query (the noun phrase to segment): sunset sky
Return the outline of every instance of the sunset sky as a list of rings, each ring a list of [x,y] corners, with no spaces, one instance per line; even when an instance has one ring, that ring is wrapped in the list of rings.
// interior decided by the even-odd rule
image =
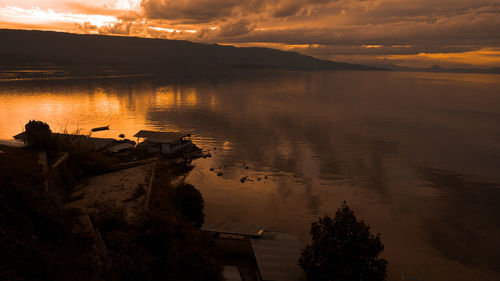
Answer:
[[[406,66],[427,67],[437,64],[446,67],[500,67],[500,0],[196,0],[0,0],[0,28],[33,29],[64,31],[78,33],[92,33],[189,40],[198,42],[228,44],[239,46],[262,46],[294,51],[329,60],[376,65],[391,63]]]

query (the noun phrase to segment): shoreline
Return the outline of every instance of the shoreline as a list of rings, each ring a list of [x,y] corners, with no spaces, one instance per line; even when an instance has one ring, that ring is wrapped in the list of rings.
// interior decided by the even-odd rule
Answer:
[[[79,175],[70,164],[62,163],[55,169],[49,167],[47,175],[40,161],[41,150],[24,147],[13,147],[0,144],[0,183],[3,187],[0,193],[0,208],[13,211],[1,216],[8,221],[0,221],[1,237],[0,247],[5,250],[3,254],[1,275],[7,279],[18,278],[29,279],[33,276],[38,276],[37,280],[81,280],[118,280],[116,276],[127,259],[137,254],[133,248],[142,247],[147,255],[155,256],[154,251],[148,250],[149,246],[134,242],[119,242],[116,235],[132,238],[152,227],[152,233],[158,232],[164,243],[182,243],[182,247],[177,250],[171,250],[173,255],[181,255],[190,248],[202,247],[213,244],[211,235],[204,234],[176,207],[175,190],[185,185],[181,180],[174,186],[172,182],[190,170],[188,161],[157,160],[163,168],[148,177],[163,178],[153,185],[153,192],[148,192],[151,201],[149,208],[137,208],[144,205],[146,194],[142,180],[149,178],[129,171],[140,169],[146,166],[140,166],[97,176],[105,179],[117,173],[136,176],[135,182],[125,179],[129,187],[120,189],[126,193],[120,197],[103,197],[104,193],[112,194],[104,188],[120,185],[120,179],[116,178],[95,184],[96,196],[85,204],[74,205],[80,200],[89,196],[89,192],[85,187],[92,182],[92,177]],[[192,272],[181,268],[184,266],[176,261],[163,260],[166,267],[175,266],[167,272],[157,272],[149,264],[148,260],[139,258],[136,262],[148,268],[143,274],[154,276],[160,274],[184,276],[208,275],[219,276],[223,270],[215,261],[211,250],[202,251],[190,262],[207,264]],[[189,243],[176,241],[180,238],[171,238],[156,227],[166,223],[174,230],[198,237]],[[34,253],[28,256],[42,256],[44,261],[27,261],[23,263],[12,263],[12,261],[25,259],[25,254],[15,249],[19,243],[26,245],[26,250]],[[121,215],[126,204],[134,204],[136,210],[129,220]],[[53,167],[55,160],[50,153],[46,166]],[[178,201],[181,205],[194,198],[190,195]],[[128,248],[127,243],[132,243],[130,250],[122,251],[123,247]],[[58,269],[54,272],[49,268],[49,264]],[[73,184],[66,181],[73,176]],[[87,272],[80,272],[86,268],[92,268]],[[146,269],[134,268],[138,272]],[[197,211],[202,215],[202,208]],[[44,178],[47,183],[44,188]],[[160,243],[154,247],[161,247]]]

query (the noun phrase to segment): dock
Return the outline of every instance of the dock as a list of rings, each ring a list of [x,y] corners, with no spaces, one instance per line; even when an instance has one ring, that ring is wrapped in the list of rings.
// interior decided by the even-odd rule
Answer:
[[[299,266],[298,261],[303,244],[298,239],[287,233],[271,232],[264,232],[261,238],[257,239],[250,239],[251,245],[255,256],[262,280],[267,281],[294,281],[305,280],[305,276]]]
[[[305,276],[298,264],[300,253],[304,246],[298,239],[287,233],[262,231],[255,227],[237,227],[248,231],[238,232],[235,230],[230,230],[227,226],[220,230],[210,229],[202,229],[216,237],[216,245],[218,260],[224,264],[224,274],[228,280],[245,280],[268,281],[306,281]]]

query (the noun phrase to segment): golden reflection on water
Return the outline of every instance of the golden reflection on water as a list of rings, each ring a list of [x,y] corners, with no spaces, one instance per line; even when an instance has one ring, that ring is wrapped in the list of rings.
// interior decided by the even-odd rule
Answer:
[[[119,98],[115,95],[111,95],[101,91],[97,91],[91,95],[84,93],[73,93],[69,95],[65,95],[61,93],[34,93],[30,95],[19,95],[15,93],[3,93],[0,102],[0,138],[4,139],[8,139],[19,132],[25,123],[32,119],[42,120],[50,125],[53,131],[63,131],[72,132],[82,128],[84,132],[89,132],[91,128],[99,126],[111,124],[113,128],[123,130],[130,135],[132,128],[144,125],[144,114],[131,113],[125,100]],[[110,133],[101,134],[100,136],[114,136],[115,130]]]
[[[172,87],[167,87],[163,86],[156,89],[155,94],[155,106],[166,109],[172,108],[172,107],[181,105],[181,94],[179,90],[179,89]]]
[[[78,130],[89,134],[91,128],[110,124],[110,131],[96,132],[93,136],[100,137],[111,137],[115,138],[122,133],[129,137],[139,130],[145,128],[155,128],[155,123],[146,119],[149,111],[153,108],[158,111],[184,107],[196,107],[198,103],[196,88],[182,88],[167,86],[154,89],[147,87],[123,90],[112,87],[77,88],[53,87],[49,86],[44,89],[32,88],[34,89],[2,89],[0,103],[0,139],[9,139],[14,135],[22,131],[24,124],[33,119],[42,120],[50,125],[53,131],[60,132],[74,132]],[[181,130],[174,124],[163,124],[162,129],[175,130]],[[217,103],[212,95],[210,103],[212,107]]]
[[[207,223],[221,226],[232,224],[263,227],[273,230],[289,232],[307,241],[310,222],[323,213],[333,214],[343,200],[347,200],[358,216],[367,221],[375,232],[381,232],[389,264],[389,280],[399,280],[403,274],[417,276],[423,280],[473,280],[479,270],[485,276],[492,276],[489,270],[462,264],[470,255],[491,266],[500,259],[486,258],[493,253],[484,243],[500,245],[496,239],[483,239],[483,233],[474,229],[486,228],[493,234],[500,233],[496,220],[497,205],[490,202],[500,197],[493,189],[499,181],[500,152],[498,144],[500,133],[500,83],[496,76],[486,75],[380,72],[321,72],[317,73],[292,73],[214,82],[201,81],[196,83],[160,82],[150,80],[124,81],[120,80],[82,81],[63,84],[41,83],[0,85],[0,139],[7,139],[21,131],[24,124],[32,118],[48,122],[54,131],[83,129],[87,131],[96,126],[110,125],[111,130],[94,133],[98,137],[116,137],[123,132],[129,138],[140,129],[192,132],[197,145],[210,151],[214,157],[195,161],[196,167],[187,179],[203,193]],[[247,175],[252,181],[241,183],[240,179]],[[474,239],[463,239],[462,233],[469,233]],[[478,246],[461,247],[464,242]],[[477,202],[470,202],[468,198],[476,198]],[[473,210],[465,215],[461,210]],[[484,249],[477,254],[474,248]]]

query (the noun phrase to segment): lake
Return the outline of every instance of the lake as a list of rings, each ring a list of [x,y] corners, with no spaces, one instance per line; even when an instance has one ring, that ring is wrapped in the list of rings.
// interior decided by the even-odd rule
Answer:
[[[500,75],[392,72],[333,71],[329,72],[290,72],[264,71],[184,77],[148,77],[38,80],[6,79],[0,82],[0,139],[8,139],[22,130],[24,124],[31,119],[44,120],[55,131],[88,131],[94,127],[109,125],[112,130],[94,133],[96,137],[116,137],[122,133],[131,138],[140,129],[192,132],[195,144],[212,154],[211,158],[195,160],[196,167],[186,179],[201,191],[205,198],[206,227],[252,229],[259,228],[290,233],[308,244],[310,223],[325,214],[333,215],[344,200],[381,238],[385,246],[384,256],[388,261],[388,280],[500,280]],[[246,177],[250,180],[241,184],[241,177]]]

